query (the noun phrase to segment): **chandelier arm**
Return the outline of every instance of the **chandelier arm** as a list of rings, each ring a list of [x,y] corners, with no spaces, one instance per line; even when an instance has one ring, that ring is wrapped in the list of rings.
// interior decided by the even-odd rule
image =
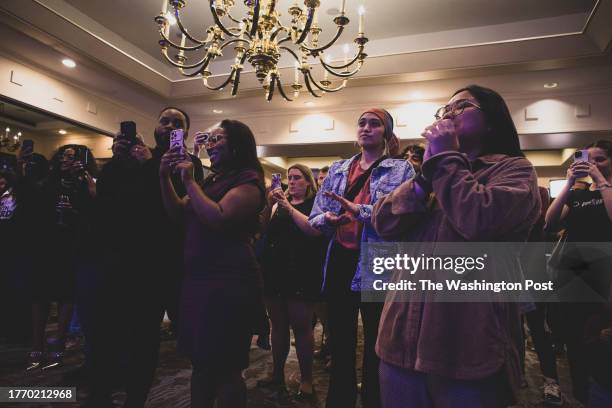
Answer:
[[[232,88],[231,93],[232,96],[236,96],[238,91],[239,84],[241,71],[242,69],[240,68],[238,69],[236,69],[235,72],[233,84]]]
[[[238,37],[238,35],[233,33],[225,27],[221,21],[220,21],[219,17],[216,12],[214,5],[215,0],[210,0],[210,8],[215,24],[225,33],[229,36],[232,37]]]
[[[242,42],[247,44],[248,46],[249,42],[248,41],[243,39],[237,38],[238,39],[233,39],[226,42],[220,47],[221,50],[228,46],[229,45],[233,43]]]
[[[271,74],[267,92],[266,97],[266,98],[269,103],[272,99],[274,93],[275,87],[275,79],[276,75],[272,74]]]
[[[294,43],[297,44],[302,44],[310,31],[315,11],[315,7],[308,7],[308,15],[306,23],[300,36],[296,42]]]
[[[203,82],[206,87],[211,90],[215,90],[215,91],[223,89],[232,79],[237,68],[233,68],[232,70],[225,81],[220,85],[216,87],[210,86],[207,84],[208,78],[205,77]]]
[[[178,6],[175,9],[175,18],[177,22],[178,27],[183,34],[185,34],[186,38],[195,43],[201,44],[194,47],[180,47],[173,44],[174,47],[186,51],[196,50],[202,47],[213,39],[212,32],[208,32],[206,40],[201,40],[196,38],[191,35],[187,29],[182,23]],[[168,41],[168,39],[165,40]]]
[[[234,79],[231,94],[232,96],[236,96],[238,90],[242,68],[242,66],[244,63],[247,57],[246,52],[241,58],[240,63],[240,67],[236,69],[235,76],[234,74]]]
[[[297,62],[300,62],[300,59],[296,53],[291,49],[287,47],[283,46],[282,46],[278,48],[284,50],[288,52],[294,57]]]
[[[325,62],[321,55],[320,54],[319,59],[323,67],[330,73],[335,74],[334,70],[343,69],[348,67],[358,61],[362,53],[362,49],[359,50],[359,51],[353,59],[349,62],[343,65],[339,66],[332,65]]]
[[[170,58],[167,54],[167,49],[162,50],[162,54],[169,63],[175,67],[182,69],[190,69],[197,68],[201,65],[201,69],[198,69],[195,73],[189,74],[182,72],[181,73],[186,76],[196,76],[201,71],[205,69],[208,65],[210,61],[211,56],[207,53],[201,60],[196,63],[188,65],[181,64],[176,62]]]
[[[162,40],[166,45],[172,46],[171,47],[179,50],[188,51],[194,51],[202,48],[207,45],[205,44],[207,43],[202,43],[198,45],[191,47],[182,47],[171,41],[164,33],[162,28],[160,28],[159,32],[162,39],[160,42],[161,44]],[[200,42],[198,41],[193,41],[196,42]]]
[[[253,38],[257,33],[258,25],[259,21],[260,1],[261,0],[255,0],[255,2],[253,8],[253,16],[251,29],[250,34],[250,38]],[[213,0],[211,0],[212,3]]]
[[[270,39],[271,41],[275,40],[278,35],[283,31],[284,31],[288,32],[288,28],[284,26],[278,26],[272,33]],[[289,40],[289,37],[288,37],[282,40],[281,40],[282,41]],[[280,40],[279,43],[280,44]]]
[[[309,70],[308,75],[310,79],[315,86],[315,87],[324,92],[336,92],[341,90],[346,87],[347,80],[345,78],[342,83],[342,84],[335,88],[330,88],[323,86],[314,79],[311,72]]]
[[[326,68],[327,71],[334,75],[338,77],[344,78],[348,78],[351,77],[357,73],[358,73],[361,68],[364,62],[360,60],[358,63],[357,67],[352,71],[340,72],[334,71]]]
[[[234,22],[238,24],[242,23],[242,21],[237,19],[233,17],[229,11],[227,13],[228,18]]]
[[[276,80],[278,88],[279,91],[281,95],[286,101],[291,102],[294,100],[292,99],[290,99],[286,94],[282,86],[282,84],[280,80],[280,76],[276,76]]]
[[[338,26],[337,32],[336,33],[334,37],[326,44],[325,45],[318,48],[311,48],[306,45],[302,44],[303,48],[311,53],[318,53],[327,49],[334,45],[337,40],[341,35],[344,30],[344,26]]]
[[[304,81],[307,88],[307,89],[311,95],[317,98],[323,97],[321,96],[323,95],[318,95],[313,89],[310,83],[309,74],[309,72],[303,72],[304,76]]]
[[[278,43],[279,45],[286,42],[291,41],[291,37],[290,36],[283,38],[284,39],[278,41]]]

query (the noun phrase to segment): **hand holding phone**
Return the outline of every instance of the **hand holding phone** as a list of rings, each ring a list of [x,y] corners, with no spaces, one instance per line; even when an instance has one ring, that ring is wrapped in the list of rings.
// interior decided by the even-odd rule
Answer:
[[[29,161],[33,154],[34,150],[34,141],[30,139],[24,139],[21,145],[21,148],[18,154],[18,159],[21,160],[25,161]]]
[[[184,148],[184,130],[182,129],[176,129],[171,131],[170,136],[170,144],[169,149],[175,151],[179,152],[183,155],[185,153]]]
[[[583,149],[581,150],[577,150],[574,154],[574,163],[583,163],[588,162],[589,158],[589,153],[588,149]],[[578,178],[582,178],[587,176],[589,172],[583,171],[577,171],[573,174]]]
[[[279,173],[273,173],[271,176],[271,190],[273,191],[277,189],[281,189],[282,188],[281,181],[281,174]]]
[[[136,136],[136,126],[135,122],[131,121],[125,121],[120,123],[120,131],[117,135],[113,143],[112,149],[114,156],[122,158],[129,158],[130,149],[134,146],[138,144],[138,140]]]

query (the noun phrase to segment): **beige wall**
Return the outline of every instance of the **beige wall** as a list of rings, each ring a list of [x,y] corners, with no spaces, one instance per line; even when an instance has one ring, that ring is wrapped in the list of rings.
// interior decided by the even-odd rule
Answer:
[[[35,144],[35,151],[49,158],[53,155],[53,154],[60,146],[68,144],[80,144],[88,146],[96,159],[108,158],[112,157],[112,153],[111,149],[112,143],[112,138],[107,136],[99,135],[93,135],[73,134],[64,136],[32,135],[29,138],[33,140]]]
[[[319,169],[325,166],[330,166],[333,162],[341,159],[341,157],[333,156],[328,157],[303,157],[289,158],[287,161],[287,167],[298,163],[305,165],[310,168],[315,168]]]
[[[519,133],[523,135],[552,133],[612,130],[612,89],[591,91],[587,93],[550,97],[544,96],[527,98],[510,95],[506,99]],[[368,107],[355,104],[343,104],[345,105],[319,109],[315,112],[302,112],[294,114],[283,112],[274,112],[260,113],[256,115],[240,114],[233,117],[244,122],[253,129],[258,145],[308,143],[351,142],[355,137],[357,117]],[[445,100],[417,102],[399,104],[382,102],[378,104],[388,109],[395,119],[396,133],[400,139],[409,139],[419,137],[424,127],[433,122],[433,113]],[[219,121],[219,117],[198,117],[194,115],[192,129],[205,129]],[[376,87],[361,87],[360,92],[378,92]]]
[[[128,101],[119,101],[119,97],[112,100],[106,97],[60,80],[48,74],[15,61],[0,54],[0,94],[37,108],[86,125],[104,132],[113,133],[118,132],[120,122],[126,120],[133,120],[137,122],[139,132],[144,136],[148,143],[153,144],[153,131],[157,112],[144,112],[140,110],[138,104],[132,104]]]

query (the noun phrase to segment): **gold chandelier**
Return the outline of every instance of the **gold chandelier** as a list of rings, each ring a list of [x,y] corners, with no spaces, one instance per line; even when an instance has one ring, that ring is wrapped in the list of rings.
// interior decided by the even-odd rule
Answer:
[[[181,11],[185,6],[185,0],[163,0],[161,13],[154,19],[159,26],[161,52],[168,62],[179,69],[182,75],[189,77],[202,76],[204,85],[211,90],[222,90],[231,84],[231,96],[238,94],[241,73],[247,60],[254,68],[256,76],[266,92],[266,100],[271,101],[276,88],[285,100],[292,101],[282,83],[278,64],[283,52],[294,58],[294,77],[290,85],[295,99],[304,87],[313,97],[320,97],[327,92],[337,92],[345,87],[348,79],[360,70],[367,55],[363,51],[368,40],[364,35],[364,7],[359,8],[359,32],[354,41],[357,46],[356,56],[348,58],[349,46],[344,45],[344,61],[333,66],[330,57],[323,58],[324,52],[334,45],[349,23],[349,18],[345,14],[346,0],[341,0],[341,9],[333,21],[337,27],[335,35],[328,43],[320,44],[321,29],[318,23],[320,0],[304,0],[304,8],[300,7],[296,0],[288,10],[291,19],[289,27],[280,22],[281,15],[277,9],[277,0],[242,0],[247,8],[246,16],[239,21],[232,13],[236,0],[209,0],[214,24],[207,29],[205,38],[197,38],[186,29],[181,20]],[[209,68],[212,61],[232,48],[235,56],[230,73],[220,84],[212,85],[209,80],[212,74]],[[317,81],[314,77],[310,61],[318,59],[323,69],[323,77]],[[177,44],[169,39],[172,18],[181,34],[181,43]],[[172,59],[169,55],[169,47],[179,51]],[[329,74],[341,81],[333,86]]]
[[[10,152],[14,152],[20,147],[21,143],[22,132],[19,131],[11,135],[11,129],[6,126],[4,134],[0,134],[0,151],[3,149]]]

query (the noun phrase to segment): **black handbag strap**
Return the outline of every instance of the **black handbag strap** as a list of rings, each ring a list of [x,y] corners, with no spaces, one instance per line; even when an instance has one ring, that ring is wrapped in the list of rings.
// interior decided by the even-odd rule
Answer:
[[[374,168],[375,168],[387,157],[383,155],[382,157],[377,160],[362,174],[350,185],[346,189],[343,197],[352,202],[358,194],[363,188],[365,184],[369,178]],[[356,164],[359,165],[359,163]]]

